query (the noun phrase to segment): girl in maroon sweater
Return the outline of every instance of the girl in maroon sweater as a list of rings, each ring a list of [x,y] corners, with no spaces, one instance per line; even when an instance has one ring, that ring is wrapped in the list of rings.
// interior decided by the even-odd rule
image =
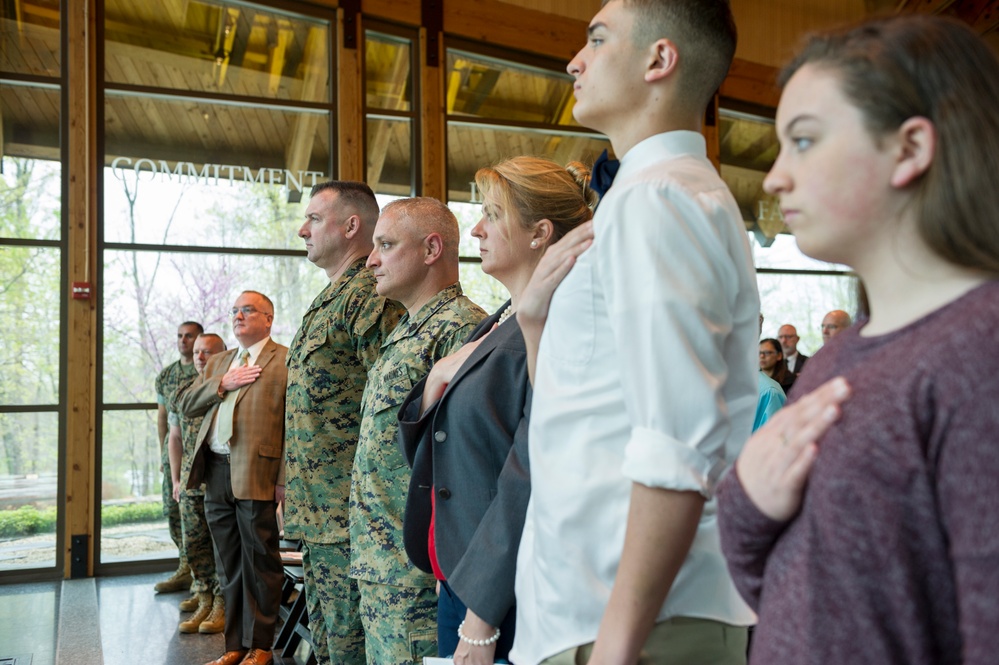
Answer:
[[[936,17],[910,15],[876,20],[843,31],[814,37],[782,75],[784,90],[776,118],[781,151],[763,186],[776,197],[802,251],[818,259],[852,265],[864,285],[866,313],[855,326],[832,340],[806,365],[787,407],[751,440],[718,491],[722,545],[738,589],[760,616],[751,654],[751,663],[921,664],[999,662],[999,185],[999,63],[986,44],[962,24]]]

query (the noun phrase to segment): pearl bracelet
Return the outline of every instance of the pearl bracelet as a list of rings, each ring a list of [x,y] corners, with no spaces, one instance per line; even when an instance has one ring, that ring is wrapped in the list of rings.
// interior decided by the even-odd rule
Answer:
[[[486,639],[472,639],[463,634],[462,629],[465,622],[462,621],[457,630],[458,637],[462,641],[472,645],[481,647],[490,645],[496,643],[500,636],[501,629],[497,628],[495,634]]]

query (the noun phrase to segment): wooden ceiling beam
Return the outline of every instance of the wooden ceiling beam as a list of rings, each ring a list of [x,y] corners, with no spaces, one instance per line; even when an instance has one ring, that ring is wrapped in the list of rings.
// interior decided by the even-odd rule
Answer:
[[[278,19],[274,43],[268,44],[268,91],[270,95],[277,96],[287,58],[287,51],[294,38],[294,33],[290,21],[286,19]]]

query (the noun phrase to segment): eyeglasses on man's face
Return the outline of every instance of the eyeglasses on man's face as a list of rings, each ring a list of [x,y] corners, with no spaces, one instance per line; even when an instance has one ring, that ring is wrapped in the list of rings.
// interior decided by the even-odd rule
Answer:
[[[241,312],[245,318],[255,313],[262,313],[254,307],[247,305],[248,306],[234,307],[230,310],[230,314],[233,319]]]

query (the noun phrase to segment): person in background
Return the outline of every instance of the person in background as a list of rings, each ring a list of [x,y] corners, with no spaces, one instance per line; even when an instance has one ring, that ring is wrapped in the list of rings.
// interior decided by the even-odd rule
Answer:
[[[777,338],[781,345],[784,356],[788,369],[796,375],[800,374],[809,356],[799,353],[797,347],[799,340],[796,329],[793,325],[787,324],[783,324],[778,330]]]
[[[204,332],[202,324],[188,320],[178,327],[176,340],[180,358],[164,368],[156,378],[155,385],[157,405],[157,432],[161,455],[163,513],[167,520],[171,539],[178,548],[179,558],[178,567],[171,577],[156,584],[154,588],[157,593],[168,593],[190,589],[193,581],[184,546],[179,504],[175,499],[170,466],[168,440],[170,407],[177,394],[181,384],[189,383],[197,375],[193,361],[193,347],[197,336]]]
[[[750,653],[752,663],[994,664],[999,647],[999,461],[996,451],[999,387],[999,192],[994,182],[999,162],[999,60],[988,44],[961,22],[938,16],[900,14],[813,36],[780,76],[784,89],[775,120],[781,150],[763,188],[776,198],[803,254],[852,267],[863,285],[860,321],[827,342],[798,380],[791,402],[747,443],[734,469],[721,483],[719,509],[722,543],[736,586],[760,616]],[[841,407],[822,406],[814,397],[833,391]]]
[[[198,379],[177,398],[183,414],[188,417],[204,416],[187,488],[205,483],[205,512],[216,549],[216,564],[225,601],[225,653],[207,665],[270,665],[273,661],[272,649],[281,597],[283,567],[280,556],[276,507],[284,500],[284,425],[287,370],[285,364],[287,348],[274,342],[270,336],[274,313],[273,301],[258,291],[242,291],[230,312],[239,347],[214,356]]]
[[[517,553],[530,491],[527,432],[531,396],[523,337],[515,316],[521,293],[548,246],[591,218],[597,195],[587,186],[590,171],[579,163],[564,167],[543,158],[517,157],[478,171],[474,180],[483,196],[482,217],[470,233],[478,239],[483,271],[503,283],[511,298],[477,327],[461,350],[438,361],[424,380],[418,383],[403,403],[399,413],[399,440],[412,470],[404,524],[405,548],[411,560],[422,570],[434,573],[440,583],[438,599],[438,646],[441,656],[453,656],[456,663],[487,664],[507,658],[514,638],[515,613],[514,580]]]
[[[776,339],[768,338],[759,341],[759,370],[777,382],[786,395],[794,383],[796,377],[787,367],[780,342]]]
[[[821,333],[824,345],[832,338],[848,328],[852,325],[852,320],[849,314],[842,310],[834,310],[827,313],[823,318],[821,325]]]
[[[224,599],[215,567],[214,547],[204,511],[204,486],[188,489],[187,485],[196,450],[197,436],[203,421],[202,417],[188,418],[171,409],[169,416],[169,460],[174,496],[180,507],[184,547],[193,580],[191,588],[193,596],[180,604],[180,610],[194,612],[191,616],[179,623],[179,632],[186,633],[216,634],[223,632],[225,617]],[[205,333],[198,336],[193,346],[193,363],[198,376],[203,376],[208,361],[212,356],[225,350],[226,346],[219,334]],[[193,376],[181,383],[178,394],[187,389],[197,377]]]

